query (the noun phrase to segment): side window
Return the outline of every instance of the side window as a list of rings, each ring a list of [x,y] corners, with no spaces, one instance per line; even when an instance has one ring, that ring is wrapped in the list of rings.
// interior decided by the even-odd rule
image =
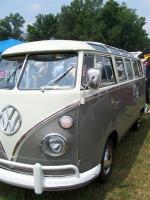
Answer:
[[[112,62],[111,58],[106,56],[92,55],[85,55],[84,58],[83,65],[82,80],[82,84],[85,86],[87,83],[87,70],[91,68],[96,68],[100,70],[101,70],[102,74],[101,79],[101,83],[100,87],[110,85],[115,83],[115,79],[114,72],[112,64]]]
[[[110,57],[102,56],[97,55],[96,58],[96,64],[97,68],[98,68],[102,71],[101,82],[101,87],[104,86],[110,85],[115,83],[115,79],[113,67],[111,58]]]
[[[137,77],[140,75],[139,72],[137,62],[136,60],[132,60],[133,67],[136,78]]]
[[[125,60],[125,65],[128,76],[129,79],[132,79],[133,77],[133,72],[130,60]]]
[[[140,60],[137,60],[138,65],[140,74],[140,76],[143,76],[143,70],[142,65]]]
[[[85,55],[84,57],[83,64],[82,79],[82,84],[85,86],[87,83],[87,70],[91,68],[94,68],[94,55]]]
[[[116,63],[116,67],[118,74],[119,82],[122,82],[126,80],[127,79],[124,66],[123,59],[122,58],[118,58],[116,57],[115,59]]]

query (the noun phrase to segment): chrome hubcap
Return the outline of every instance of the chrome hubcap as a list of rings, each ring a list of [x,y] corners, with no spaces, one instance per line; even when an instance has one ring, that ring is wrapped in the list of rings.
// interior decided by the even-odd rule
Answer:
[[[106,150],[104,156],[104,164],[103,165],[105,174],[108,174],[111,168],[112,162],[112,149],[110,145],[107,145]]]

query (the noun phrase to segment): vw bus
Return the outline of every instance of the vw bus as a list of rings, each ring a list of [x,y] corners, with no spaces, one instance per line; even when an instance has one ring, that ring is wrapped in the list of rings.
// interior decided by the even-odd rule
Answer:
[[[144,107],[145,100],[144,87],[144,79],[142,67],[140,61],[127,51],[100,43],[91,42],[54,40],[40,41],[21,44],[8,49],[1,55],[0,68],[0,180],[6,183],[26,188],[34,189],[36,194],[40,194],[45,190],[60,190],[79,187],[88,183],[97,178],[101,181],[105,181],[111,173],[114,148],[123,137],[128,130],[137,120]]]

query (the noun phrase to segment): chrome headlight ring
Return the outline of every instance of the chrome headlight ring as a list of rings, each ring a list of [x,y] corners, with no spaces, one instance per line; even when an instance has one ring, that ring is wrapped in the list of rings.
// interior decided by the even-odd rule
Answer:
[[[42,141],[41,144],[41,148],[43,152],[47,155],[51,156],[56,157],[60,156],[66,153],[67,147],[68,146],[67,143],[66,138],[61,135],[57,133],[50,133],[52,134],[48,134]]]

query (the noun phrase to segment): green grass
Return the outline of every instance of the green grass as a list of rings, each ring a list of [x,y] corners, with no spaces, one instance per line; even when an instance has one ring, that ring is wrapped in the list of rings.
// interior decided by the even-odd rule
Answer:
[[[130,131],[126,136],[123,141],[119,144],[115,152],[114,161],[114,166],[112,174],[109,180],[104,185],[100,184],[96,181],[82,188],[70,191],[56,192],[45,192],[41,195],[37,195],[31,190],[23,189],[12,186],[7,185],[3,183],[0,183],[0,200],[31,200],[35,199],[40,200],[150,200],[150,118],[148,115],[143,117],[143,122],[142,126],[139,131]]]

